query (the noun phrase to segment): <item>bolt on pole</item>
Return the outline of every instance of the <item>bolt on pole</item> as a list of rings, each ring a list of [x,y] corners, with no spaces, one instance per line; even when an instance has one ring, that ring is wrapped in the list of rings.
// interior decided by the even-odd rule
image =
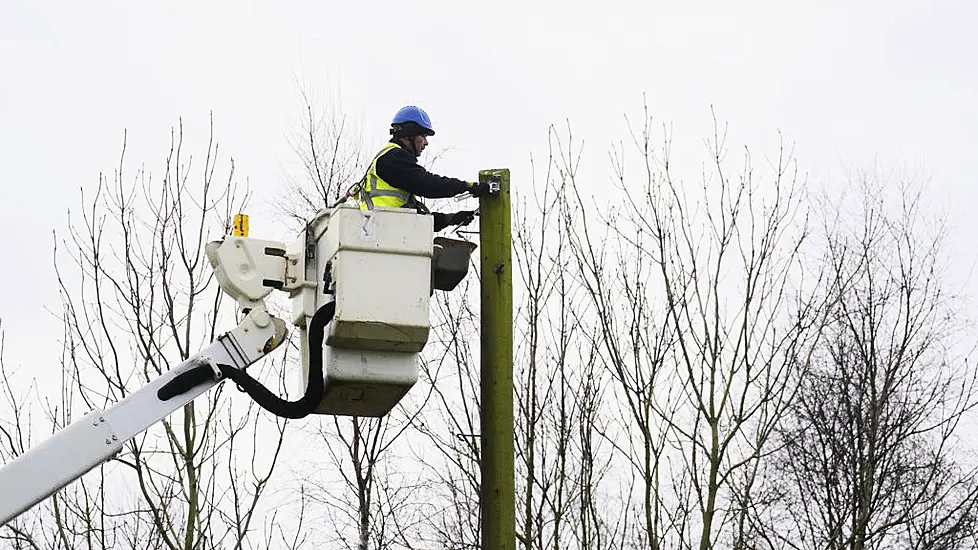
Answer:
[[[498,192],[480,198],[481,297],[481,496],[482,545],[483,550],[515,550],[515,500],[513,378],[513,307],[512,290],[510,173],[508,169],[480,170],[479,182],[498,183]]]

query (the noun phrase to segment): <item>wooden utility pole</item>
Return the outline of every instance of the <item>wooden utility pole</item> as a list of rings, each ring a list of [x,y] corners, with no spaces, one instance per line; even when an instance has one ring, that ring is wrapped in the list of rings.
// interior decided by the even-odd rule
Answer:
[[[512,293],[510,173],[508,169],[479,171],[480,182],[499,183],[498,193],[480,197],[481,299],[481,511],[483,550],[515,550],[515,503],[513,365],[513,304]]]

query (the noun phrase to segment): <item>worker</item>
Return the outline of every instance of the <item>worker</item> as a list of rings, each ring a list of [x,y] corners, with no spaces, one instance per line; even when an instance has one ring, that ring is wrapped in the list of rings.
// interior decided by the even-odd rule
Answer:
[[[434,198],[448,198],[467,192],[477,197],[489,193],[488,184],[468,182],[459,179],[433,174],[417,163],[418,158],[427,146],[429,137],[435,134],[430,118],[425,111],[415,106],[407,106],[400,109],[393,118],[390,129],[391,139],[374,157],[362,182],[358,198],[361,202],[361,210],[376,207],[415,208],[420,213],[426,214],[431,213],[424,204],[418,201],[417,197]],[[452,225],[468,225],[474,219],[475,211],[462,211],[451,213],[433,213],[435,232]]]

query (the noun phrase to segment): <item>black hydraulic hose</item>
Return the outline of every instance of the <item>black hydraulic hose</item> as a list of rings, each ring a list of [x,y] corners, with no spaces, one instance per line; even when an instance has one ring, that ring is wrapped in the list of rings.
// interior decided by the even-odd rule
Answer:
[[[212,380],[216,375],[209,365],[205,364],[187,370],[177,375],[158,390],[157,395],[160,400],[165,401],[189,391],[196,386]]]
[[[278,416],[291,419],[299,419],[311,414],[321,403],[324,392],[323,354],[322,353],[325,327],[332,319],[335,312],[335,302],[331,302],[318,309],[310,321],[308,330],[309,346],[309,368],[307,386],[304,395],[296,401],[287,401],[274,394],[243,370],[222,364],[217,365],[225,377],[233,381],[264,409]]]
[[[324,395],[323,345],[325,327],[333,318],[335,311],[335,302],[331,302],[318,309],[310,321],[308,330],[309,346],[309,368],[307,385],[304,395],[296,401],[287,401],[274,394],[243,370],[224,364],[216,364],[223,375],[234,382],[263,408],[275,415],[291,419],[299,419],[311,414],[320,404]],[[209,365],[200,365],[177,375],[157,392],[158,397],[164,401],[188,391],[194,387],[214,378],[214,373]]]

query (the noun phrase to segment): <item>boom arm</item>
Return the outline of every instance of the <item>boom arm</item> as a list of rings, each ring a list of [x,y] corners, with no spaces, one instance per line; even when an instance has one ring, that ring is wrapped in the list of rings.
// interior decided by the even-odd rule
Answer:
[[[266,356],[285,339],[286,332],[284,322],[267,314],[263,308],[251,311],[235,329],[222,336],[193,356],[105,411],[93,411],[0,469],[0,526],[6,523],[120,452],[123,444],[219,383],[221,379],[220,370],[215,367],[220,363],[242,369]],[[157,392],[179,375],[203,365],[210,365],[215,375],[166,400],[160,398]]]

